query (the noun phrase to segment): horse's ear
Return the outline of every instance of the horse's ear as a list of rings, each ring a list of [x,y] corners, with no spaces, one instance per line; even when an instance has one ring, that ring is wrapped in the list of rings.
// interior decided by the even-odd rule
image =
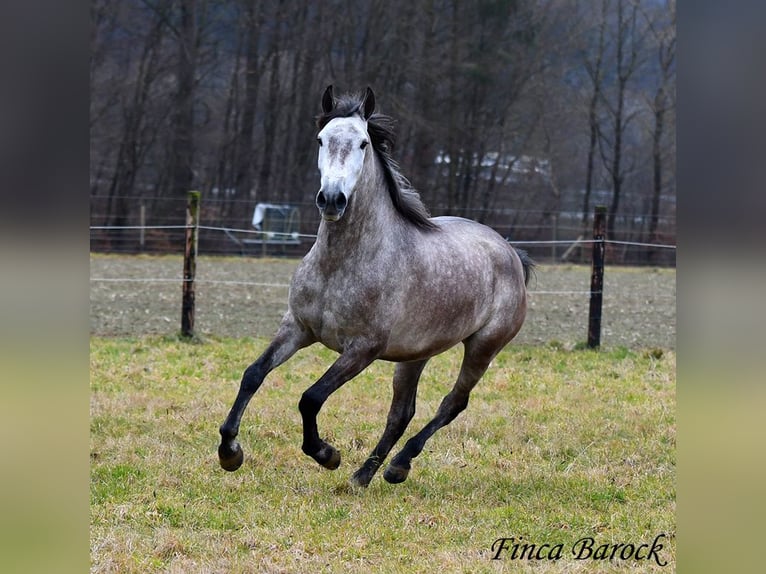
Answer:
[[[325,90],[322,99],[322,108],[324,113],[328,113],[333,110],[335,105],[333,93],[333,87],[331,83]]]
[[[373,92],[369,86],[368,86],[365,91],[363,103],[363,117],[366,121],[370,118],[374,111],[375,105],[375,97]]]

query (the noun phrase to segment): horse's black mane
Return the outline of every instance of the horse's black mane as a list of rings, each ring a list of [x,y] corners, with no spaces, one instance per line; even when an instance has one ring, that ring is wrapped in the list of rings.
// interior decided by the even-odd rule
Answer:
[[[419,195],[412,187],[408,180],[402,175],[396,162],[391,155],[395,142],[394,123],[393,118],[375,111],[367,120],[367,127],[373,148],[381,162],[385,179],[394,207],[404,218],[423,230],[433,230],[439,227],[429,219],[429,214]],[[316,125],[320,130],[333,119],[347,117],[357,114],[362,115],[361,107],[364,103],[361,96],[354,94],[347,94],[337,98],[333,109],[329,112],[320,114],[316,118]]]

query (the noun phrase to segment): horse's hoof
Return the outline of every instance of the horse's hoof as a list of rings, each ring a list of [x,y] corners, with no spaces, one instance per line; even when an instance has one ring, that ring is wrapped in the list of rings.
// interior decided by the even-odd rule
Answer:
[[[410,468],[406,468],[397,466],[389,465],[386,469],[383,475],[384,479],[388,482],[392,484],[396,484],[404,482],[406,480],[410,470]]]
[[[228,445],[221,444],[218,448],[218,453],[220,465],[224,470],[232,472],[237,470],[242,464],[244,459],[244,455],[242,449],[236,441]]]
[[[357,472],[350,478],[348,482],[351,487],[355,489],[360,488],[366,488],[368,487],[372,477],[364,473]]]
[[[322,466],[330,470],[335,470],[340,466],[341,458],[339,451],[330,445],[325,445],[314,458]]]

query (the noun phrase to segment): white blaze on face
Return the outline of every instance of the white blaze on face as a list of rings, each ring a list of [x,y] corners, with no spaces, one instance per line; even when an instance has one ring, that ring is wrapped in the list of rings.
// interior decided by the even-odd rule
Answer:
[[[356,115],[345,118],[337,118],[329,122],[318,134],[319,149],[318,158],[318,166],[320,173],[320,189],[316,199],[324,219],[333,220],[339,219],[350,199],[363,167],[365,154],[369,141],[365,121],[360,117]]]

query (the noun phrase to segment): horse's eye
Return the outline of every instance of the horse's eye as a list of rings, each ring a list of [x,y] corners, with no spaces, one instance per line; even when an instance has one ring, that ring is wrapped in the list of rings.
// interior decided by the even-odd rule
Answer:
[[[321,138],[317,138],[318,145],[321,147],[323,145],[322,142]]]
[[[369,141],[365,140],[363,141],[362,141],[360,145],[360,149],[365,149],[369,143]]]

